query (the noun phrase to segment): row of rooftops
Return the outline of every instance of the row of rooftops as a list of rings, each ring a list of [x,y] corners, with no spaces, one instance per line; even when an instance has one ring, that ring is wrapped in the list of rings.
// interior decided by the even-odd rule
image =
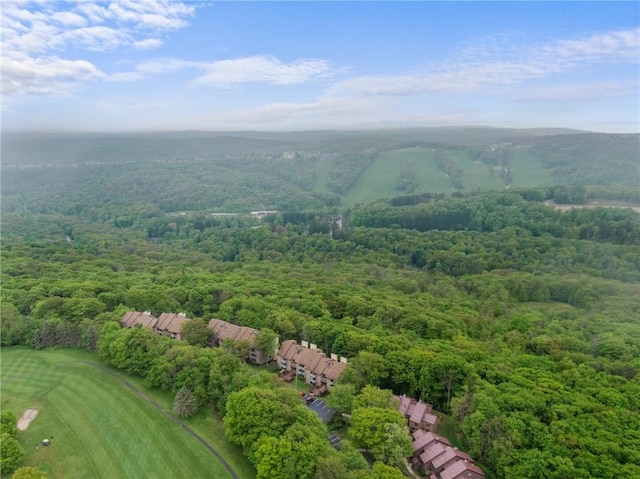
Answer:
[[[152,315],[149,311],[141,312],[132,311],[126,313],[121,321],[122,326],[126,328],[131,328],[137,325],[152,329],[159,333],[167,333],[181,337],[183,324],[191,319],[184,313],[163,313],[158,317]],[[235,340],[247,340],[254,346],[256,335],[259,331],[255,329],[243,326],[238,326],[219,319],[211,319],[207,326],[214,331],[214,337],[221,342],[225,339],[229,338]]]
[[[220,343],[226,339],[233,339],[234,341],[245,340],[249,342],[252,346],[255,345],[255,337],[259,331],[250,327],[240,326],[217,319],[211,319],[208,324],[208,327],[214,331],[214,339],[220,342]]]
[[[408,421],[411,430],[422,429],[433,432],[437,431],[439,420],[438,416],[432,413],[432,405],[421,401],[416,401],[415,399],[404,396],[399,397],[400,400],[398,410]]]
[[[132,311],[125,314],[121,322],[123,327],[130,328],[139,325],[143,327],[154,329],[155,331],[168,333],[177,335],[181,335],[183,323],[190,320],[185,313],[163,313],[158,317],[152,315],[149,311],[141,312]]]
[[[413,440],[412,445],[414,452],[414,465],[423,467],[425,472],[430,479],[483,479],[485,476],[482,470],[475,464],[469,455],[452,446],[446,438],[433,433],[418,429],[413,434]]]
[[[347,359],[333,354],[329,357],[312,343],[310,344],[303,340],[301,345],[294,340],[288,340],[283,342],[277,354],[278,359],[286,361],[297,366],[302,366],[312,374],[321,375],[332,381],[336,380],[345,368],[347,363]]]
[[[121,320],[122,327],[131,328],[137,325],[151,329],[157,334],[170,336],[177,339],[182,339],[182,327],[184,323],[191,320],[184,313],[163,313],[158,317],[152,315],[149,311],[141,312],[132,311],[126,313]],[[211,319],[207,326],[213,331],[213,335],[208,346],[215,347],[220,347],[225,339],[231,339],[234,341],[245,340],[252,346],[247,360],[261,364],[272,359],[273,351],[269,352],[258,351],[255,347],[255,339],[259,331],[255,329],[244,326],[240,326],[217,319]]]

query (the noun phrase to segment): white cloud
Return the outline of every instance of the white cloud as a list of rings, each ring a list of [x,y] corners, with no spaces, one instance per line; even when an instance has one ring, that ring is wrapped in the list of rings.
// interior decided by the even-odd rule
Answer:
[[[314,59],[300,60],[289,63],[284,63],[274,57],[260,56],[242,58],[223,60],[208,64],[205,68],[205,73],[196,79],[194,83],[208,85],[229,85],[247,83],[262,83],[280,85],[288,85],[299,84],[315,78],[326,78],[334,73],[328,62]]]
[[[284,63],[274,57],[258,56],[222,60],[214,62],[189,61],[172,58],[162,58],[146,61],[137,65],[133,71],[116,73],[108,78],[113,81],[134,81],[166,73],[187,69],[193,69],[201,72],[192,83],[197,85],[214,86],[222,87],[241,84],[256,83],[278,85],[289,85],[300,84],[315,79],[321,79],[331,77],[336,72],[327,61],[311,59],[300,60],[289,63]]]
[[[105,14],[107,17],[122,23],[133,23],[139,29],[147,29],[176,30],[184,27],[188,24],[184,18],[192,16],[195,12],[195,8],[184,3],[170,2],[166,0],[122,0],[117,2],[113,2],[109,5]]]
[[[231,112],[222,113],[214,118],[208,118],[209,122],[213,121],[222,124],[226,123],[241,124],[266,124],[291,121],[295,119],[297,121],[306,117],[316,118],[320,115],[335,120],[341,118],[352,118],[359,115],[363,118],[368,118],[373,111],[381,112],[386,110],[388,103],[384,100],[358,97],[342,98],[323,98],[313,102],[303,103],[270,103],[254,108]]]
[[[78,60],[67,60],[56,57],[48,57],[44,59],[37,59],[24,55],[16,55],[2,59],[2,71],[1,86],[3,94],[10,96],[17,95],[61,95],[68,94],[80,83],[102,77],[104,74],[89,62]]]
[[[97,4],[93,3],[85,2],[80,2],[76,7],[76,11],[80,14],[86,16],[89,21],[93,23],[102,23],[109,15],[107,9]]]
[[[493,48],[483,50],[475,46],[470,53],[461,55],[465,60],[442,66],[439,70],[407,75],[376,75],[349,78],[334,85],[327,91],[329,95],[357,94],[362,95],[407,95],[431,92],[469,92],[482,88],[519,83],[531,79],[544,78],[555,73],[570,71],[580,67],[598,63],[604,64],[617,63],[637,63],[640,58],[640,29],[629,29],[599,34],[577,39],[563,40],[544,45],[524,46],[517,48],[512,47],[503,54]]]
[[[86,18],[76,13],[67,11],[65,12],[57,12],[52,15],[52,19],[60,23],[66,27],[82,27],[87,25],[88,21]]]
[[[596,82],[580,84],[568,84],[544,87],[530,88],[525,92],[516,96],[516,100],[531,101],[535,101],[546,100],[550,101],[574,99],[592,98],[615,97],[631,95],[637,96],[640,88],[637,82],[630,81],[626,82]]]
[[[149,77],[181,70],[188,68],[204,69],[206,64],[202,62],[193,62],[170,58],[161,58],[157,59],[145,61],[137,65],[133,71],[116,73],[109,76],[107,80],[114,81],[125,82],[142,80]]]
[[[12,1],[3,1],[0,27],[2,39],[2,93],[6,96],[23,94],[42,95],[69,94],[71,86],[77,87],[86,81],[109,78],[88,60],[82,51],[106,52],[125,47],[140,49],[157,48],[163,44],[160,36],[187,25],[187,19],[195,13],[194,5],[166,0],[121,0],[100,4],[88,2],[50,2]],[[72,49],[75,58],[64,58]]]
[[[149,38],[149,39],[140,40],[133,43],[133,47],[137,49],[145,50],[157,48],[163,45],[163,41],[158,39]]]
[[[640,59],[640,28],[635,28],[597,34],[585,38],[560,41],[544,48],[545,57],[555,58],[559,60],[568,60],[572,62],[632,60],[637,63]]]
[[[96,51],[108,51],[113,50],[121,46],[128,45],[133,43],[132,38],[129,34],[107,26],[90,26],[66,31],[60,35],[61,40],[66,43],[70,43],[78,47]]]

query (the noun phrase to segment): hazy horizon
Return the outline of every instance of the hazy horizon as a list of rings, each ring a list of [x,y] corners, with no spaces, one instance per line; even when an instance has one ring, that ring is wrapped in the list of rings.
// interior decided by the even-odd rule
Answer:
[[[636,2],[174,2],[166,0],[126,1],[56,2],[4,1],[2,9],[2,132],[174,132],[189,131],[218,132],[250,131],[269,132],[368,130],[435,127],[564,128],[603,133],[637,133],[640,129],[640,5]]]
[[[487,129],[525,131],[533,130],[582,133],[607,134],[640,134],[640,132],[612,132],[559,127],[524,127],[520,128],[504,126],[476,125],[443,125],[423,126],[419,125],[411,126],[375,126],[369,127],[360,125],[331,128],[281,129],[236,129],[232,130],[212,129],[150,129],[102,130],[38,129],[2,129],[3,134],[116,134],[173,134],[190,133],[213,134],[229,134],[238,133],[249,134],[253,133],[260,134],[286,134],[322,132],[349,133],[385,131],[423,130]]]

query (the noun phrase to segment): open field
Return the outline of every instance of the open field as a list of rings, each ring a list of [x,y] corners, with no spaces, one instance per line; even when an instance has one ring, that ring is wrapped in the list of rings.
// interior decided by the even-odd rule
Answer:
[[[354,187],[348,194],[345,203],[351,205],[372,201],[384,197],[392,197],[404,193],[395,189],[401,172],[405,170],[413,172],[412,177],[416,182],[416,192],[449,193],[451,188],[444,172],[438,169],[429,151],[422,148],[407,148],[387,152],[380,154],[369,168],[363,174],[356,183]]]
[[[94,355],[83,351],[67,350],[50,350],[38,351],[21,348],[3,348],[1,352],[2,381],[1,385],[2,409],[12,410],[19,417],[27,408],[37,408],[40,412],[26,430],[19,432],[18,439],[27,452],[22,465],[36,466],[46,471],[49,478],[106,478],[203,477],[234,478],[208,447],[168,415],[162,404],[152,403],[146,392],[136,391],[136,385],[103,367]],[[51,447],[35,447],[43,438],[54,437]],[[221,426],[214,435],[223,434]],[[211,446],[209,439],[200,437]],[[227,443],[223,435],[220,442]]]
[[[430,148],[412,147],[385,152],[380,154],[373,163],[364,173],[346,197],[345,203],[349,205],[373,201],[383,197],[391,197],[408,193],[440,193],[447,194],[452,191],[452,183],[443,170],[437,167],[437,157],[444,154],[462,173],[463,191],[486,190],[503,190],[506,185],[499,172],[487,164],[481,163],[473,158],[472,151],[463,149],[439,150]],[[512,179],[511,187],[534,187],[552,183],[550,170],[544,168],[542,164],[525,149],[512,149],[508,163]],[[414,181],[415,191],[401,191],[396,188],[403,172]]]

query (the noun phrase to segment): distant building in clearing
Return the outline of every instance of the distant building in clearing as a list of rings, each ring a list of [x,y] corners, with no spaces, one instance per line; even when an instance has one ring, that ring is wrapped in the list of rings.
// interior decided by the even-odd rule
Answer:
[[[250,212],[250,216],[260,219],[264,218],[264,217],[278,214],[278,210],[262,210],[260,211],[254,211]]]

